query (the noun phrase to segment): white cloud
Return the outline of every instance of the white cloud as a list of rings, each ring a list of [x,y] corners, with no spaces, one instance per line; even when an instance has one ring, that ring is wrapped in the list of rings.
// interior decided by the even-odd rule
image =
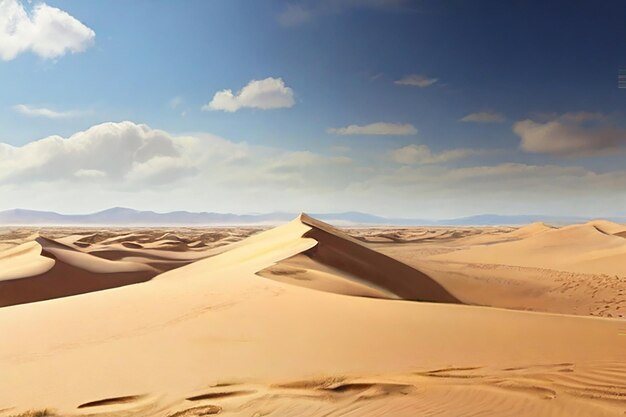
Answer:
[[[17,183],[35,181],[67,180],[73,178],[106,179],[121,184],[130,183],[169,182],[181,175],[173,175],[169,178],[157,177],[163,171],[171,172],[172,165],[178,166],[178,174],[185,175],[193,174],[196,162],[193,157],[193,148],[198,139],[172,136],[166,132],[130,122],[100,124],[66,138],[51,136],[17,147],[0,142],[0,183]]]
[[[413,75],[408,75],[394,82],[394,83],[398,85],[402,85],[415,86],[421,88],[425,88],[435,84],[438,80],[437,78],[429,77],[425,75],[415,74],[411,74]]]
[[[82,52],[93,44],[95,37],[94,31],[66,12],[57,8],[49,6],[45,3],[37,4],[30,15],[21,3],[16,0],[0,0],[0,58],[6,61],[12,60],[21,53],[30,51],[45,59],[59,58],[69,52],[73,53]]]
[[[51,109],[39,107],[35,107],[24,104],[19,104],[12,107],[18,113],[28,116],[37,117],[43,117],[53,119],[59,119],[77,117],[87,114],[89,112],[71,110],[73,111],[56,111]]]
[[[560,156],[577,156],[606,153],[614,151],[626,143],[626,129],[615,126],[608,117],[596,113],[581,112],[577,113],[567,113],[547,121],[537,122],[529,119],[517,122],[513,126],[513,130],[521,139],[520,148],[525,151],[533,153],[542,153]]]
[[[335,168],[347,167],[353,161],[344,156],[328,156],[309,151],[289,151],[237,143],[205,133],[176,136],[165,131],[151,128],[146,125],[126,121],[118,123],[104,123],[67,137],[51,136],[17,147],[0,142],[0,186],[11,184],[22,186],[35,183],[63,182],[80,184],[96,182],[102,187],[113,190],[148,190],[161,187],[176,181],[198,181],[191,194],[195,195],[211,187],[271,188],[279,185],[284,189],[310,184],[313,188],[337,183],[337,179],[331,180]]]
[[[436,152],[421,145],[409,145],[395,153],[397,165],[391,158],[381,158],[379,149],[353,148],[348,155],[335,153],[328,149],[326,154],[305,150],[289,150],[237,143],[205,133],[178,135],[132,122],[99,124],[69,137],[51,136],[18,147],[0,142],[0,209],[18,207],[81,212],[122,205],[141,209],[165,211],[171,210],[256,212],[285,211],[346,211],[355,209],[374,213],[412,217],[450,217],[478,212],[569,214],[591,213],[600,216],[625,205],[626,170],[596,171],[581,166],[545,165],[504,162],[487,165],[464,165],[459,167],[446,163],[497,150],[453,149]],[[598,117],[576,114],[567,118],[598,123]]]
[[[477,178],[485,178],[489,177],[498,180],[508,181],[512,178],[519,179],[526,181],[539,178],[544,180],[553,179],[558,176],[569,177],[583,177],[592,173],[583,167],[576,167],[553,165],[535,165],[519,163],[512,163],[508,162],[494,165],[478,166],[460,168],[453,170],[448,173],[448,178],[456,180],[471,180]]]
[[[286,86],[282,78],[274,78],[270,77],[263,80],[252,80],[235,95],[231,89],[222,90],[216,93],[210,103],[203,106],[202,110],[206,111],[213,110],[220,110],[228,112],[234,112],[242,108],[274,109],[279,108],[291,108],[295,103],[293,90]]]
[[[349,157],[339,156],[329,157],[309,151],[294,151],[284,154],[281,158],[276,160],[269,164],[268,168],[271,170],[281,170],[287,167],[291,168],[295,168],[324,165],[329,163],[338,164],[349,164],[353,161]]]
[[[366,125],[350,125],[346,127],[338,128],[329,128],[326,133],[341,135],[413,135],[417,133],[417,129],[411,124],[403,124],[379,122]]]
[[[411,144],[404,147],[393,150],[389,153],[392,160],[400,164],[410,165],[413,164],[437,164],[462,159],[473,156],[486,154],[495,152],[491,150],[459,148],[455,149],[447,150],[437,153],[433,153],[427,145],[419,145]]]
[[[295,151],[291,152],[280,152],[280,157],[271,157],[260,164],[253,175],[256,181],[272,187],[283,187],[313,190],[330,189],[345,180],[334,178],[336,171],[350,166],[353,162],[350,158],[341,156],[331,157],[308,151]],[[249,184],[252,178],[245,178],[243,182]]]
[[[476,113],[472,113],[467,115],[459,120],[465,122],[486,123],[502,123],[507,119],[502,115],[495,112],[478,112]]]
[[[481,165],[455,168],[450,166],[433,164],[421,165],[401,165],[391,169],[379,169],[351,183],[342,193],[349,207],[357,207],[372,213],[376,207],[384,214],[385,206],[397,211],[397,215],[402,217],[443,218],[489,213],[512,214],[576,215],[597,217],[623,215],[620,209],[626,202],[623,191],[626,186],[626,170],[599,172],[581,166],[539,165],[505,162],[492,165]],[[373,194],[377,197],[378,204],[370,198]]]

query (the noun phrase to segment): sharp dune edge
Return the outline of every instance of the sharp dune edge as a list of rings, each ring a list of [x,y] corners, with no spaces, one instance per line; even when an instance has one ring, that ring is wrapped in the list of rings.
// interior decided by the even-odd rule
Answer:
[[[0,253],[1,284],[50,278],[59,267],[74,268],[54,279],[85,274],[78,281],[124,274],[151,276],[133,285],[93,287],[81,295],[58,294],[50,299],[0,308],[0,417],[16,416],[26,411],[47,409],[60,416],[84,415],[178,417],[218,414],[228,416],[472,416],[621,416],[626,409],[626,323],[622,320],[528,312],[464,305],[476,304],[455,279],[440,279],[430,270],[446,261],[463,265],[469,256],[486,260],[546,266],[545,252],[559,253],[558,241],[579,249],[578,258],[558,266],[583,271],[595,262],[618,259],[626,242],[611,225],[586,224],[557,229],[533,226],[530,230],[491,230],[483,236],[462,230],[450,245],[445,231],[408,236],[410,243],[376,244],[390,255],[402,248],[410,266],[372,250],[365,235],[360,241],[303,214],[290,223],[223,247],[210,246],[203,240],[183,242],[170,235],[155,243],[141,242],[137,237],[115,238],[88,252],[89,239],[74,235],[62,243],[41,239]],[[621,271],[616,263],[606,270]]]
[[[357,240],[333,228],[302,213],[297,220],[312,228],[302,236],[318,242],[310,249],[282,261],[260,272],[262,276],[307,287],[320,289],[347,295],[359,295],[380,298],[403,299],[408,300],[455,303],[460,302],[440,285],[422,272],[368,248]]]
[[[11,251],[16,253],[8,259],[17,265],[12,268],[6,268],[0,279],[0,307],[58,298],[147,281],[158,274],[157,270],[146,265],[133,262],[114,262],[81,252],[51,240],[39,237],[36,242],[27,243]],[[36,266],[37,270],[33,271],[31,265]],[[0,257],[0,265],[5,265]]]

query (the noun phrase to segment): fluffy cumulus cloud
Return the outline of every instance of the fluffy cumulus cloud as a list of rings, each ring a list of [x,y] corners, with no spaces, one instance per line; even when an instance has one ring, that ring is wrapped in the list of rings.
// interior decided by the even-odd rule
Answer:
[[[51,136],[18,147],[0,142],[0,186],[10,184],[22,186],[37,183],[64,182],[74,184],[96,184],[100,187],[119,190],[160,189],[174,182],[188,183],[196,180],[195,188],[192,194],[220,186],[226,187],[259,188],[279,186],[284,189],[303,186],[310,182],[312,187],[319,187],[337,182],[331,181],[334,168],[347,169],[352,162],[350,158],[343,156],[328,156],[308,151],[288,151],[233,142],[207,133],[201,133],[179,136],[141,124],[126,122],[100,124],[67,137]]]
[[[391,151],[390,156],[392,160],[400,164],[410,165],[413,164],[438,164],[466,158],[474,156],[495,152],[490,150],[474,149],[461,148],[446,150],[438,153],[432,152],[430,148],[426,145],[419,145],[411,144]]]
[[[13,107],[14,110],[19,113],[27,116],[38,117],[42,117],[52,119],[60,119],[76,117],[81,116],[88,113],[86,112],[73,110],[69,111],[58,111],[46,108],[40,107],[36,107],[24,104],[18,104]]]
[[[513,130],[521,139],[520,148],[527,152],[549,154],[559,156],[580,156],[604,153],[614,151],[626,143],[626,129],[616,126],[609,117],[595,113],[580,112],[576,113],[568,113],[543,121],[525,120],[516,122],[513,126]]]
[[[317,17],[329,15],[339,14],[352,9],[401,10],[404,5],[408,4],[411,0],[316,0],[312,1],[300,0],[301,1],[289,2],[277,17],[278,22],[282,25],[288,27],[298,26],[306,23]]]
[[[326,131],[331,134],[342,135],[413,135],[417,133],[417,129],[411,124],[388,123],[381,122],[364,125],[350,125],[346,127],[336,128],[330,128]]]
[[[140,184],[168,182],[194,173],[196,161],[190,156],[190,150],[196,146],[197,139],[192,138],[174,137],[163,131],[130,122],[100,124],[66,138],[58,136],[51,136],[17,147],[0,142],[0,183],[17,183],[77,179],[96,179],[121,184]]]
[[[503,123],[506,119],[504,116],[498,113],[494,112],[486,111],[488,112],[482,112],[472,113],[467,115],[459,120],[463,122],[486,123]]]
[[[45,59],[59,58],[69,52],[73,53],[82,52],[93,44],[95,37],[95,32],[84,24],[66,12],[43,3],[35,5],[31,13],[28,13],[23,4],[16,0],[0,0],[0,58],[6,61],[12,60],[21,53],[29,51]]]
[[[51,136],[18,147],[0,142],[0,209],[23,207],[79,212],[120,205],[162,211],[182,209],[197,211],[337,211],[358,210],[405,217],[440,218],[484,212],[607,215],[616,207],[623,207],[626,202],[623,191],[626,186],[626,170],[599,171],[586,167],[565,164],[539,165],[501,160],[493,164],[472,164],[471,157],[497,151],[473,149],[454,149],[434,151],[424,145],[410,145],[394,150],[390,147],[387,158],[380,158],[380,149],[355,148],[347,151],[322,153],[309,150],[288,150],[235,142],[206,133],[179,135],[131,122],[100,124],[67,137]],[[576,115],[573,119],[594,119],[598,116]],[[468,157],[463,166],[449,163]],[[606,207],[606,212],[598,212],[598,207]]]
[[[243,108],[256,108],[265,110],[269,109],[286,108],[292,107],[295,103],[293,90],[286,86],[282,78],[274,78],[270,77],[263,80],[252,80],[244,87],[239,92],[235,93],[229,89],[223,90],[216,93],[210,103],[203,106],[201,110],[210,111],[219,111],[234,112]]]
[[[395,84],[400,85],[411,86],[415,86],[421,88],[425,88],[431,86],[436,83],[439,79],[420,74],[411,74],[413,75],[408,75],[400,79],[395,81]]]

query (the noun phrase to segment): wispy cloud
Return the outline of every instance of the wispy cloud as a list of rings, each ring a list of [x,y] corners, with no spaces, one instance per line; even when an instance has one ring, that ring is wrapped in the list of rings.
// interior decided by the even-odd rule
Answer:
[[[467,158],[472,156],[483,155],[496,152],[493,150],[477,149],[461,148],[446,150],[438,153],[432,152],[430,148],[426,145],[419,145],[412,144],[390,151],[390,158],[397,163],[406,165],[419,164],[433,164],[444,163],[456,160]]]
[[[404,77],[400,79],[393,82],[398,85],[415,86],[421,88],[425,88],[430,86],[438,82],[438,78],[431,77],[421,74],[412,74]]]
[[[0,0],[0,58],[6,61],[13,60],[21,53],[30,51],[45,59],[59,58],[69,52],[74,53],[84,51],[94,43],[95,32],[84,24],[66,12],[57,8],[49,6],[44,3],[37,4],[29,15],[22,3],[16,0]]]
[[[472,113],[467,115],[459,120],[463,122],[486,123],[502,123],[507,120],[503,115],[495,112],[486,111],[482,112]]]
[[[558,156],[580,156],[605,153],[615,151],[626,144],[626,129],[616,126],[609,117],[597,113],[581,112],[573,112],[557,116],[550,120],[537,122],[529,119],[516,122],[513,126],[513,130],[521,139],[520,148],[526,152],[550,154]]]
[[[417,133],[417,129],[413,125],[409,124],[388,123],[384,122],[379,122],[366,125],[350,125],[346,127],[336,128],[328,128],[327,133],[339,135],[413,135]]]
[[[51,119],[60,119],[78,117],[83,116],[91,112],[74,110],[68,111],[58,111],[46,108],[40,107],[36,107],[24,104],[19,104],[12,107],[17,112],[24,115],[34,117],[43,117]]]
[[[168,103],[170,108],[175,109],[181,106],[184,102],[184,98],[181,96],[175,96]]]
[[[449,149],[438,151],[416,144],[389,151],[386,158],[380,158],[380,149],[355,148],[347,154],[334,152],[320,153],[302,149],[282,149],[231,141],[206,133],[180,136],[132,122],[100,124],[66,137],[50,136],[18,146],[0,142],[0,188],[5,206],[43,204],[53,207],[82,210],[92,204],[106,206],[112,203],[130,205],[150,203],[150,208],[176,208],[166,203],[202,210],[208,205],[228,212],[243,207],[253,211],[300,210],[304,206],[322,210],[348,210],[358,206],[383,213],[390,205],[434,217],[467,214],[467,210],[522,212],[534,211],[538,208],[558,213],[569,209],[571,214],[587,210],[597,213],[598,207],[619,207],[626,181],[626,170],[592,170],[586,167],[562,165],[538,165],[498,160],[494,165],[475,165],[471,157],[498,151],[483,149]],[[596,116],[573,114],[566,119],[597,123]],[[461,167],[453,162],[466,158]],[[74,197],[77,193],[83,197],[78,203]]]
[[[141,124],[126,121],[99,124],[65,138],[58,136],[50,136],[18,147],[0,141],[0,185],[13,184],[23,185],[56,182],[63,182],[75,185],[97,183],[102,185],[102,189],[133,190],[161,189],[168,184],[196,180],[195,188],[187,190],[194,194],[209,187],[224,187],[231,190],[234,183],[249,190],[261,187],[284,191],[286,187],[328,187],[337,183],[333,171],[341,169],[348,171],[353,160],[342,155],[325,155],[309,151],[289,151],[282,149],[236,143],[207,133],[179,136]]]
[[[201,110],[208,111],[215,111],[219,110],[229,112],[234,112],[244,108],[256,108],[265,110],[269,109],[286,108],[292,107],[295,103],[293,90],[286,86],[282,78],[274,78],[270,77],[263,80],[252,80],[244,87],[239,92],[235,93],[230,89],[223,90],[216,93],[210,103],[203,106]]]

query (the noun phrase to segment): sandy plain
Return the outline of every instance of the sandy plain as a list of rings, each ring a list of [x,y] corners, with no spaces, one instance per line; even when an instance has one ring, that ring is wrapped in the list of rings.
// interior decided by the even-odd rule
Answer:
[[[398,227],[337,229],[304,215],[271,230],[255,228],[104,229],[56,228],[0,228],[0,416],[113,416],[182,417],[214,415],[241,416],[624,416],[626,405],[626,226],[600,220],[557,228],[541,223],[520,227]]]

